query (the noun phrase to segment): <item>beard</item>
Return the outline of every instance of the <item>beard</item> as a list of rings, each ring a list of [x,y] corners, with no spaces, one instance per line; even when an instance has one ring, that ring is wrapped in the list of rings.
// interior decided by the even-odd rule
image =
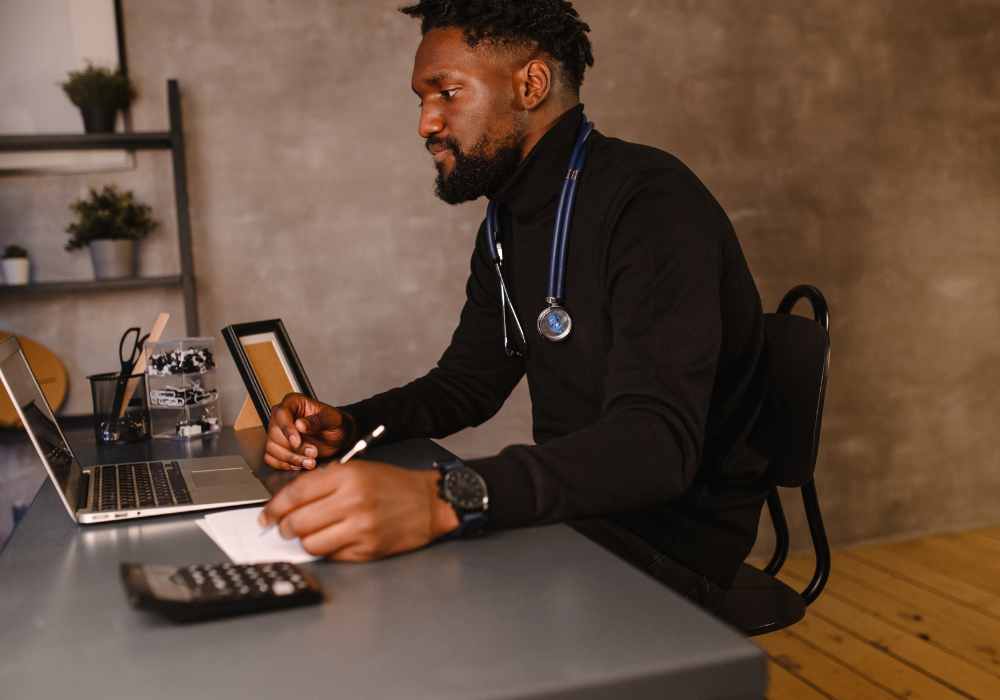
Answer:
[[[490,144],[489,134],[485,133],[467,153],[453,136],[440,137],[432,136],[427,139],[426,146],[440,144],[451,150],[455,162],[450,174],[445,175],[442,163],[435,163],[438,172],[435,182],[434,192],[437,197],[448,204],[455,205],[474,200],[498,189],[513,175],[521,160],[521,152],[518,133],[512,133],[498,144]]]

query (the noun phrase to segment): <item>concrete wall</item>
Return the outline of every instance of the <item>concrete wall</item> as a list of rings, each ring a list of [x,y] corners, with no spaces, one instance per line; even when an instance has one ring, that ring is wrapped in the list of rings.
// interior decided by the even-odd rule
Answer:
[[[820,286],[831,305],[833,356],[817,482],[833,544],[1000,523],[1000,434],[994,426],[1000,410],[1000,286],[997,275],[1000,229],[1000,5],[995,0],[862,2],[578,0],[575,4],[591,27],[597,63],[582,89],[588,114],[604,133],[665,148],[686,161],[716,195],[734,221],[767,309],[773,310],[785,290],[802,281]],[[432,166],[415,131],[419,107],[408,86],[417,25],[394,11],[398,0],[124,1],[129,68],[141,95],[132,112],[137,129],[166,128],[165,80],[180,80],[187,140],[196,269],[203,333],[216,334],[227,323],[283,317],[320,396],[346,403],[407,381],[430,368],[447,343],[461,305],[470,246],[485,205],[448,207],[431,196]],[[68,204],[89,185],[114,180],[154,206],[165,226],[143,245],[142,267],[149,272],[176,268],[169,162],[160,154],[140,154],[137,171],[113,176],[8,177],[0,181],[0,240],[25,244],[35,258],[38,278],[87,276],[89,261],[60,251]],[[55,349],[72,370],[70,414],[89,410],[85,373],[113,369],[117,338],[127,325],[149,326],[162,308],[177,314],[167,334],[182,334],[180,299],[170,291],[1,302],[0,326],[26,334]],[[496,420],[444,441],[462,456],[476,456],[531,437],[527,392],[521,387]],[[244,392],[229,360],[220,369],[225,420],[233,421]],[[798,508],[789,508],[798,546],[805,544]]]

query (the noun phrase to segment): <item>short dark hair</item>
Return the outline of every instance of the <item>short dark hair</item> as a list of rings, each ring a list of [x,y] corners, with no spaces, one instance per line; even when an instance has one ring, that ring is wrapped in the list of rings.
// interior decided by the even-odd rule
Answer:
[[[500,45],[534,45],[559,63],[572,90],[577,93],[583,81],[586,68],[594,64],[591,44],[587,34],[590,30],[568,0],[421,0],[411,5],[400,7],[399,11],[409,16],[421,19],[422,35],[435,28],[454,28],[463,29],[468,46],[473,47],[482,42],[494,42]]]

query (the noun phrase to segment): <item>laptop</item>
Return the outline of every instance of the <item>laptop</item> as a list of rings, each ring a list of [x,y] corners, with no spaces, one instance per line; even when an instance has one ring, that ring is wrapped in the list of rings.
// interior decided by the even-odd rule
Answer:
[[[0,377],[47,471],[71,517],[81,525],[119,519],[145,517],[257,503],[269,500],[271,494],[254,475],[242,456],[227,456],[141,462],[81,467],[62,433],[16,338],[12,335],[0,343]]]

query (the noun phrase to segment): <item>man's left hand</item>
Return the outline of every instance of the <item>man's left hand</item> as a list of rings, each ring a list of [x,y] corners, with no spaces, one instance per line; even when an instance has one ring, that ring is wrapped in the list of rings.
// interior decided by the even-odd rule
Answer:
[[[333,463],[323,469],[303,474],[286,486],[267,503],[260,517],[262,527],[278,524],[281,535],[287,539],[299,537],[306,552],[342,561],[367,561],[419,548],[457,528],[459,521],[453,508],[438,496],[439,473],[435,470],[413,471],[382,463],[353,460],[344,465]]]

